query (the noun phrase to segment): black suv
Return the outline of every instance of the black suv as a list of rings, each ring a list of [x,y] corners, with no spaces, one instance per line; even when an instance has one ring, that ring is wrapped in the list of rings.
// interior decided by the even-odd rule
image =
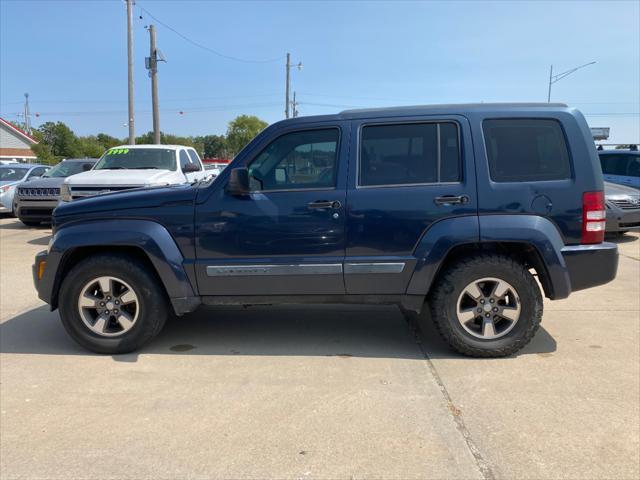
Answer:
[[[34,278],[40,298],[59,310],[65,328],[76,341],[95,352],[116,353],[134,350],[158,334],[170,312],[180,316],[204,304],[358,303],[396,304],[408,312],[429,311],[442,336],[456,351],[473,356],[501,356],[514,353],[530,341],[539,326],[543,309],[542,293],[551,300],[565,299],[571,292],[611,282],[617,271],[617,247],[603,241],[605,222],[602,173],[589,128],[581,112],[561,104],[484,104],[427,106],[347,111],[334,115],[290,119],[273,124],[258,135],[217,178],[188,185],[147,188],[83,199],[58,207],[53,214],[54,234],[49,249],[35,257]]]

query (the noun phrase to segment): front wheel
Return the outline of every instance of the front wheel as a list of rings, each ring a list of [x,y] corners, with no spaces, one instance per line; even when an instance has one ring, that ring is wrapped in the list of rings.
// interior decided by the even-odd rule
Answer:
[[[82,346],[97,353],[117,354],[130,352],[139,348],[158,334],[162,328],[168,316],[169,307],[164,290],[155,276],[143,263],[132,257],[121,255],[104,254],[90,257],[79,263],[67,273],[61,287],[59,306],[61,320],[69,335]]]
[[[429,301],[432,318],[438,330],[447,343],[458,352],[475,357],[499,357],[513,354],[525,346],[532,338],[539,327],[543,310],[543,302],[539,287],[530,272],[521,264],[508,257],[497,255],[481,255],[459,262],[447,269],[439,279],[430,296]]]

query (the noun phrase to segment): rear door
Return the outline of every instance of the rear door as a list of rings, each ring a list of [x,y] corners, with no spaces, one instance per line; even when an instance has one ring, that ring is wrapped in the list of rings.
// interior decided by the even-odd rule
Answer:
[[[467,120],[459,116],[392,118],[381,121],[361,120],[353,121],[348,196],[347,240],[345,264],[345,285],[347,294],[404,294],[416,263],[413,253],[424,232],[436,221],[453,216],[477,214],[476,186],[470,135]]]

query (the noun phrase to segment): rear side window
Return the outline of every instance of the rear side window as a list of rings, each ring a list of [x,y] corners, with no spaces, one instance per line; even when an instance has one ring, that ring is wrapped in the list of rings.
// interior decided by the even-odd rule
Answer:
[[[405,185],[460,181],[460,159],[457,124],[449,122],[441,123],[419,123],[363,126],[360,149],[359,186]]]
[[[483,128],[491,179],[498,182],[542,181],[567,179],[571,177],[571,169],[567,147],[561,126],[556,120],[544,119],[496,119],[484,121]]]

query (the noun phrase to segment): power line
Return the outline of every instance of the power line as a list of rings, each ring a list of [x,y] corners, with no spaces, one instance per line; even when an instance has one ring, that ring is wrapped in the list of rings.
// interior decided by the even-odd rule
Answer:
[[[243,63],[270,63],[280,61],[285,57],[282,55],[275,58],[259,60],[245,59],[224,54],[200,43],[188,37],[169,25],[160,20],[143,7],[137,6],[141,11],[145,13],[159,24],[168,29],[186,41],[199,48],[222,58]]]

